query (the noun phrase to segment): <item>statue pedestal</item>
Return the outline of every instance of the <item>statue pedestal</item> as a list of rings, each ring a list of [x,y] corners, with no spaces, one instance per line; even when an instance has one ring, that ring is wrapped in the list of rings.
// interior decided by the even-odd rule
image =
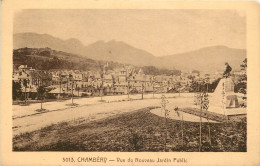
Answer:
[[[221,79],[213,94],[209,101],[209,111],[215,112],[217,113],[226,114],[226,112],[225,112],[227,108],[238,108],[239,106],[237,95],[234,92],[234,84],[231,78],[224,78],[222,79]]]

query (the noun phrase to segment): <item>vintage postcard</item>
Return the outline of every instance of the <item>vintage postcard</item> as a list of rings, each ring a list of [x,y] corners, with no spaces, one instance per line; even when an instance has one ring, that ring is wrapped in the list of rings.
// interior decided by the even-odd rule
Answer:
[[[185,1],[62,1],[11,1],[2,1],[1,78],[1,114],[2,126],[1,135],[2,165],[41,165],[45,166],[66,165],[217,165],[260,165],[259,122],[259,70],[260,60],[259,41],[260,37],[259,30],[260,26],[259,3],[250,1],[238,2]]]

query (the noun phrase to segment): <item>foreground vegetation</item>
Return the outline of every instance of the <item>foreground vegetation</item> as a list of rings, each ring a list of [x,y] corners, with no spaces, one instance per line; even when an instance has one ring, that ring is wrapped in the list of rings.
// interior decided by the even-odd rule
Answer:
[[[168,119],[167,122],[167,126],[165,126],[165,118],[150,113],[151,106],[150,108],[141,109],[134,112],[123,114],[97,121],[89,122],[85,119],[69,122],[65,122],[49,126],[33,132],[20,135],[13,138],[13,150],[16,151],[126,151],[130,152],[135,151],[182,151],[193,152],[199,150],[199,123],[193,122],[183,122],[184,133],[183,142],[182,141],[181,125],[180,121]],[[246,138],[247,132],[246,119],[239,122],[228,121],[223,123],[215,123],[210,124],[211,134],[211,145],[209,144],[208,131],[208,123],[202,123],[202,147],[201,151],[224,152],[246,152]],[[167,129],[167,140],[166,137],[166,127]]]

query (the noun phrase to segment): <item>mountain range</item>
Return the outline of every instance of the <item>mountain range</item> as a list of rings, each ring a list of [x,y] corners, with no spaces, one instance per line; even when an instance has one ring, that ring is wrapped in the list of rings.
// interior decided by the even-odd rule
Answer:
[[[216,46],[206,47],[196,50],[183,53],[175,54],[159,57],[152,54],[147,51],[137,48],[126,43],[122,41],[113,40],[106,42],[101,40],[91,44],[84,46],[82,42],[77,39],[72,38],[67,40],[63,40],[52,36],[47,34],[25,33],[19,33],[13,35],[13,48],[16,49],[25,47],[32,48],[41,48],[48,47],[57,50],[75,54],[88,58],[96,60],[114,61],[116,62],[130,64],[138,66],[153,66],[161,68],[178,69],[183,71],[198,70],[207,72],[224,71],[224,63],[228,62],[234,70],[240,70],[240,65],[246,57],[246,49],[239,49],[231,48],[224,46]]]

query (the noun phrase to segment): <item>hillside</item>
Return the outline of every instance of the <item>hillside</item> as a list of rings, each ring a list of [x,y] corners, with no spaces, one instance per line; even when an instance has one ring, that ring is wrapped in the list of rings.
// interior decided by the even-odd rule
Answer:
[[[129,45],[121,41],[112,40],[107,42],[103,41],[98,41],[87,46],[84,46],[80,41],[76,39],[62,40],[46,34],[26,33],[21,33],[17,34],[14,34],[14,49],[26,47],[33,48],[43,48],[48,47],[57,50],[70,53],[79,55],[80,57],[89,58],[96,60],[112,61],[120,63],[125,63],[134,65],[139,66],[155,66],[159,68],[177,69],[185,71],[189,71],[195,69],[202,71],[212,72],[224,70],[224,63],[228,62],[234,70],[240,70],[240,65],[246,57],[246,50],[240,49],[229,48],[225,46],[214,46],[202,48],[201,49],[184,53],[170,55],[162,57],[157,57],[146,51]]]
[[[25,47],[27,48],[22,48],[13,50],[13,63],[15,68],[16,68],[20,65],[27,65],[35,69],[42,70],[62,69],[77,70],[87,71],[88,70],[93,70],[97,71],[101,69],[99,64],[104,64],[107,62],[93,60],[88,58],[83,57],[73,54],[60,51],[53,50],[49,48],[29,48]],[[108,69],[110,69],[114,67],[121,67],[124,65],[114,62],[109,62],[110,65]]]
[[[170,68],[174,63],[174,67],[183,70],[189,70],[196,69],[196,70],[212,72],[217,71],[223,71],[225,67],[225,62],[227,62],[232,66],[233,70],[240,70],[240,64],[242,64],[242,62],[246,57],[246,50],[240,49],[229,48],[225,46],[215,46],[211,47],[208,47],[193,51],[185,53],[172,55],[161,57],[158,58],[161,65]]]
[[[26,48],[14,49],[13,52],[13,61],[14,69],[17,69],[21,65],[27,65],[35,69],[42,70],[51,70],[55,69],[59,70],[66,69],[70,70],[93,71],[101,71],[100,67],[106,65],[106,70],[112,70],[119,69],[123,68],[124,64],[116,62],[110,61],[99,61],[87,58],[74,54],[68,53],[61,51],[57,51],[47,47],[45,48],[30,48],[24,47]],[[145,74],[158,75],[172,75],[170,74],[176,75],[180,75],[181,71],[177,70],[159,69],[153,66],[146,66],[140,67],[132,66],[136,68],[138,72],[141,67]]]
[[[83,44],[78,40],[76,39],[63,40],[52,36],[47,34],[25,33],[17,33],[19,34],[14,34],[13,47],[15,49],[27,47],[30,48],[43,48],[48,47],[53,49],[71,53],[77,54],[81,52],[82,48],[84,48]]]
[[[153,64],[154,63],[156,58],[151,54],[145,51],[131,46],[123,42],[119,41],[112,40],[107,42],[102,41],[98,41],[85,47],[85,55],[89,57],[94,59],[105,60],[111,60],[116,61],[122,63],[127,63],[140,66],[149,65]]]

